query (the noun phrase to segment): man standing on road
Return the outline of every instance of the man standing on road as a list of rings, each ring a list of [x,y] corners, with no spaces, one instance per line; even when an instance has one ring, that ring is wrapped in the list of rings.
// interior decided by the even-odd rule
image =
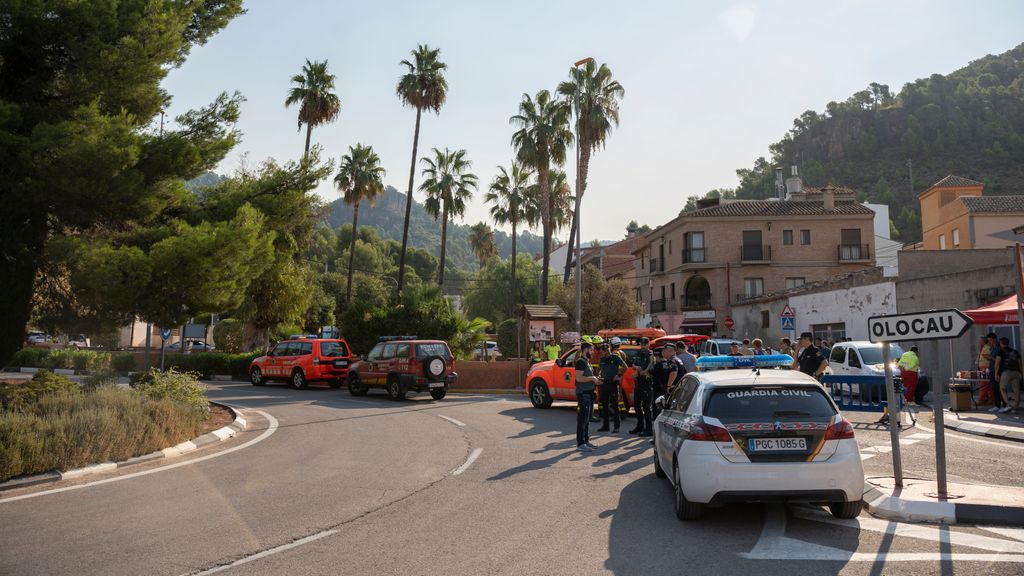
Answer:
[[[820,378],[829,364],[821,353],[819,349],[813,346],[813,335],[809,332],[805,332],[801,334],[799,341],[800,349],[793,362],[792,368],[796,369],[815,378]]]
[[[557,343],[552,340],[547,343],[544,347],[544,350],[547,356],[547,360],[552,361],[557,360],[561,352],[561,348]]]
[[[917,346],[913,346],[901,356],[898,363],[904,387],[905,400],[909,403],[916,402],[916,393],[920,363],[917,354],[918,350]]]
[[[1008,338],[1004,337],[999,340],[1001,346],[996,357],[995,365],[1000,384],[1000,390],[1005,406],[998,412],[1005,413],[1016,413],[1019,408],[1022,381],[1021,364],[1021,357],[1019,352],[1011,347]],[[1013,396],[1013,408],[1010,407],[1010,401],[1011,391]]]
[[[678,372],[679,366],[675,360],[676,353],[676,349],[675,345],[671,343],[666,343],[661,350],[661,359],[655,362],[651,369],[652,383],[652,397],[655,399],[662,396],[666,396],[668,392],[668,385],[675,381],[675,377]],[[656,419],[662,410],[655,404],[652,411],[652,419]]]
[[[637,353],[634,365],[637,370],[634,392],[634,401],[636,410],[637,424],[629,433],[641,436],[652,436],[652,384],[650,371],[654,363],[654,358],[650,350],[648,338],[643,337],[639,339],[640,349]]]
[[[580,346],[580,353],[574,365],[575,375],[575,388],[578,404],[576,440],[577,438],[577,449],[583,451],[592,451],[594,447],[590,442],[589,433],[590,415],[594,405],[596,385],[600,383],[600,379],[594,376],[589,360],[593,345],[589,342],[583,341]]]
[[[614,428],[613,432],[618,434],[620,426],[620,415],[618,407],[618,395],[619,379],[626,368],[626,364],[619,355],[613,352],[608,344],[602,344],[600,348],[600,398],[602,417],[602,425],[597,431],[602,432],[609,432],[609,416],[613,416]]]
[[[677,364],[679,368],[675,377],[668,387],[669,391],[680,381],[685,374],[692,372],[696,372],[697,368],[696,362],[697,358],[681,346],[677,348],[674,360]]]
[[[986,337],[989,351],[989,367],[988,371],[990,383],[989,383],[994,395],[994,406],[988,410],[991,412],[1000,412],[1006,405],[1004,401],[997,372],[997,360],[1001,349],[997,335],[991,331]]]

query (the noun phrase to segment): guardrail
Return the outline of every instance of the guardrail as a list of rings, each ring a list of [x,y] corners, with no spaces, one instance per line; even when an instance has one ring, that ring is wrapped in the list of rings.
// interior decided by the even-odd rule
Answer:
[[[888,404],[884,376],[825,375],[821,377],[820,381],[825,388],[830,391],[830,395],[841,411],[884,412]],[[903,409],[903,397],[902,382],[895,381],[896,392],[899,398],[899,410]]]

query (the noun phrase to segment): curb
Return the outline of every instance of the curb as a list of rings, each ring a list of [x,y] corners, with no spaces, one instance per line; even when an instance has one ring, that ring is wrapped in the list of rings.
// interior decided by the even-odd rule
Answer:
[[[865,480],[864,487],[864,507],[872,515],[884,519],[907,522],[920,522],[942,524],[972,524],[1024,526],[1024,507],[960,503],[953,501],[929,501],[902,499],[895,496],[889,496]]]
[[[54,471],[12,479],[0,484],[0,492],[13,489],[60,481],[113,470],[144,463],[163,458],[178,456],[188,453],[204,446],[225,440],[234,436],[239,432],[245,430],[247,425],[246,421],[236,409],[225,404],[211,401],[210,403],[227,408],[235,415],[233,422],[226,426],[175,446],[118,462],[104,462],[66,471]]]
[[[948,410],[944,409],[944,427],[950,429],[963,433],[975,435],[1019,442],[1024,442],[1024,428],[1016,429],[1006,426],[997,424],[991,425],[980,424],[975,422],[967,422],[960,420],[957,414],[953,413]]]

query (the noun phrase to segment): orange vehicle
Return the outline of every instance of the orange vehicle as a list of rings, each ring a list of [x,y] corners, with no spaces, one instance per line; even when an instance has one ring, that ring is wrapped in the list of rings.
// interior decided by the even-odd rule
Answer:
[[[696,334],[676,334],[674,335],[667,335],[656,339],[652,339],[650,346],[653,349],[658,348],[669,342],[676,344],[681,342],[688,346],[696,346],[699,348],[700,343],[709,339],[709,336]]]
[[[540,362],[533,365],[527,373],[525,380],[525,388],[535,408],[549,408],[554,400],[576,401],[575,386],[575,371],[573,367],[579,353],[579,346],[575,345],[555,361]],[[637,341],[640,337],[656,338],[665,336],[665,332],[659,329],[645,328],[631,328],[629,329],[608,329],[599,331],[598,335],[603,339],[618,337],[624,341],[621,348],[626,355],[631,365],[635,359],[640,347]],[[622,399],[627,412],[634,403],[634,392],[637,369],[630,366],[622,376]],[[591,360],[591,365],[597,366],[596,354]]]

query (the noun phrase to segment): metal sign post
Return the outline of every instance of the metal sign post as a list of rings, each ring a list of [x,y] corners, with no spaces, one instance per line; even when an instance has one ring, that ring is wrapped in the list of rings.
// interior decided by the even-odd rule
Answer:
[[[163,372],[165,364],[165,355],[166,341],[171,337],[172,333],[171,329],[161,328],[160,331],[161,340],[160,359],[160,371]]]
[[[891,441],[894,479],[896,487],[902,487],[903,483],[901,456],[899,440],[899,427],[900,423],[899,408],[900,404],[895,392],[890,346],[889,342],[882,342],[885,374],[890,435]]]
[[[897,415],[899,400],[894,394],[889,342],[949,339],[958,338],[968,331],[973,324],[973,320],[955,308],[908,314],[902,314],[872,317],[868,319],[869,336],[870,342],[882,342],[890,412],[890,426],[896,485],[900,486],[902,473],[899,460],[898,421]],[[936,453],[937,496],[941,498],[947,497],[946,455],[945,457],[943,410],[944,406],[944,390],[948,384],[936,383],[933,405]]]

